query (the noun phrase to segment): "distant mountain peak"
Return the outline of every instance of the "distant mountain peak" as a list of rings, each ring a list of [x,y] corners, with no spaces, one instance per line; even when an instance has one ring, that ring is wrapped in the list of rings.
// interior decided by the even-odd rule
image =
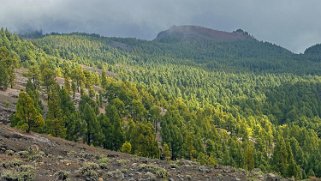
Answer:
[[[248,34],[248,33],[241,29],[239,29],[233,32],[228,32],[220,31],[212,29],[199,26],[188,25],[185,25],[181,26],[172,26],[170,29],[160,32],[157,36],[155,40],[164,42],[171,41],[192,40],[210,40],[218,42],[225,42],[236,41],[241,40],[254,39],[253,37]]]

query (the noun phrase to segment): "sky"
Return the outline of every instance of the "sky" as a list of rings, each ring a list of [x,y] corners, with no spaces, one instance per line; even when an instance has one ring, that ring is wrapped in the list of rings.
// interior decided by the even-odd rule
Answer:
[[[321,43],[321,25],[320,21],[321,15],[321,0],[0,0],[0,27],[6,27],[13,32],[21,32],[31,30],[42,30],[46,33],[55,32],[78,32],[97,33],[104,36],[131,37],[150,40],[156,37],[159,32],[167,29],[174,25],[196,25],[229,32],[233,31],[240,28],[248,32],[259,40],[267,41],[284,47],[296,53],[302,53],[308,47],[317,43]]]

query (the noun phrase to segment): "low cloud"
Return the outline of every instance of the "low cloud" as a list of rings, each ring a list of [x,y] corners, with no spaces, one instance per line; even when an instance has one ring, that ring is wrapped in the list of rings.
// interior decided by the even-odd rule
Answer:
[[[81,32],[98,33],[107,36],[130,37],[134,37],[142,39],[153,39],[158,32],[166,29],[173,25],[198,25],[225,31],[232,31],[238,28],[242,28],[260,40],[268,41],[285,47],[295,52],[303,52],[307,47],[317,43],[321,43],[321,24],[316,21],[321,17],[321,1],[317,0],[302,1],[300,0],[272,0],[268,1],[248,0],[237,1],[233,0],[138,0],[124,0],[120,1],[114,0],[0,0],[0,26],[7,27],[13,31],[38,30],[42,29],[45,32]]]

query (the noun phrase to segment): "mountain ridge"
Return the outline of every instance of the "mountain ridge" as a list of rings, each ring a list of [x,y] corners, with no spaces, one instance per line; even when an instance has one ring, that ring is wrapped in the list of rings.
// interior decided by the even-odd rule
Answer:
[[[253,39],[255,38],[251,36],[247,33],[240,29],[237,30],[233,32],[228,32],[216,30],[204,27],[191,25],[183,25],[181,26],[173,26],[169,29],[164,31],[161,31],[154,40],[164,42],[172,39],[173,40],[190,40],[194,39],[205,40],[203,39],[211,40],[217,42],[228,42],[242,40],[246,40]]]

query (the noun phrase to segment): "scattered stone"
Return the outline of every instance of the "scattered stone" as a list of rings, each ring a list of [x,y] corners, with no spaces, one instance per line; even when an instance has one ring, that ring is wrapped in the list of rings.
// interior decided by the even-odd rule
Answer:
[[[205,173],[209,173],[210,171],[207,167],[203,166],[200,166],[199,169],[199,171]]]
[[[37,154],[40,150],[38,145],[34,144],[32,145],[28,148],[28,151],[32,154]]]
[[[5,150],[5,154],[9,156],[15,155],[13,154],[16,153],[12,150]]]
[[[29,156],[29,152],[27,151],[18,151],[20,152],[16,152],[15,154],[22,158],[27,158]]]
[[[117,170],[108,172],[107,175],[108,175],[113,178],[116,179],[124,179],[124,175],[118,168]]]
[[[68,177],[70,173],[66,171],[60,171],[55,174],[56,175],[57,175],[58,180],[67,180]]]
[[[267,173],[264,180],[267,181],[279,181],[282,179],[280,177],[272,173],[268,173],[268,175]]]
[[[186,175],[185,179],[186,177],[186,180],[191,181],[192,179],[192,177],[190,175]]]
[[[147,172],[146,175],[148,180],[152,181],[156,181],[157,178],[156,178],[155,174],[151,173],[152,172]]]

